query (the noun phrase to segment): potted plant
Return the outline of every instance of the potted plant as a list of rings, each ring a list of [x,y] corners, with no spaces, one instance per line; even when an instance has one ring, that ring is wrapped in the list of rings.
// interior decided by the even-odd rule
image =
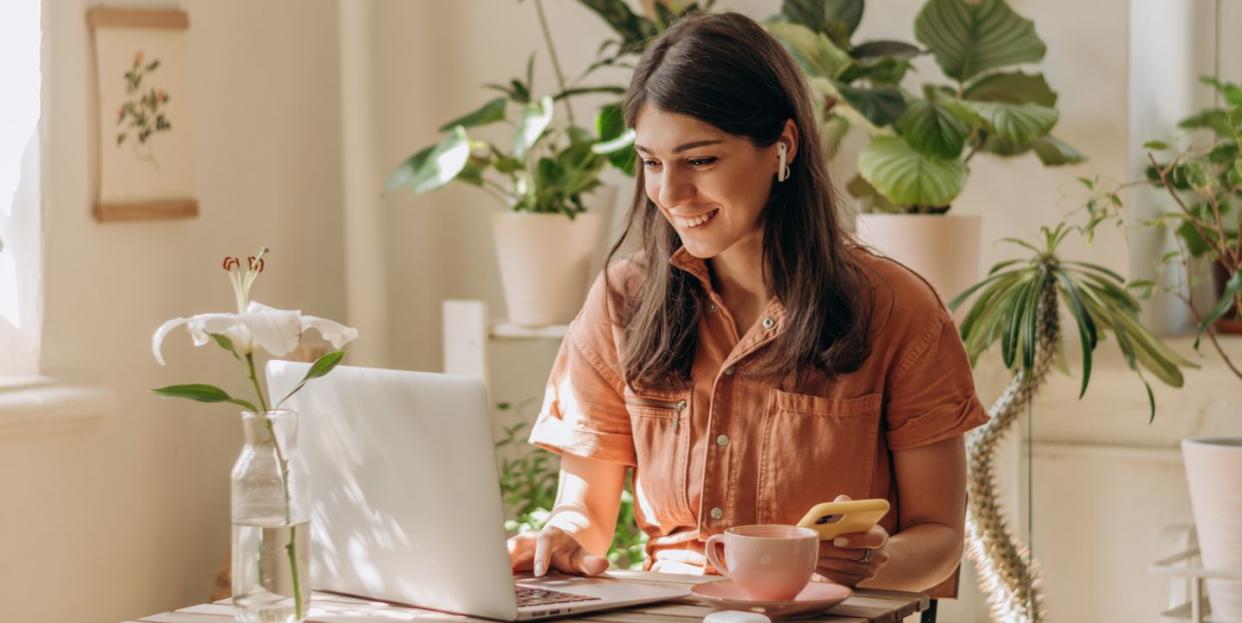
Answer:
[[[564,81],[543,17],[542,4],[535,1],[561,89],[553,95],[535,97],[533,83],[533,54],[528,61],[525,80],[513,79],[508,85],[490,84],[486,86],[505,94],[438,128],[444,139],[409,156],[389,175],[387,189],[407,188],[416,193],[427,193],[456,181],[480,188],[507,208],[492,219],[510,322],[532,325],[564,323],[574,318],[584,297],[590,262],[598,246],[601,218],[585,210],[584,197],[601,187],[600,175],[611,160],[625,169],[624,151],[629,145],[622,138],[624,129],[619,107],[604,107],[596,117],[594,132],[576,126],[570,98],[589,93],[622,93],[621,87],[569,87]],[[514,126],[512,142],[501,144],[470,136],[471,130],[502,122]],[[562,102],[569,123],[557,124],[553,106]]]
[[[1181,121],[1178,126],[1208,140],[1187,141],[1187,147],[1176,147],[1161,141],[1146,142],[1149,162],[1146,179],[1131,181],[1107,192],[1115,193],[1122,187],[1155,185],[1169,196],[1171,209],[1148,224],[1174,229],[1178,249],[1161,258],[1162,264],[1180,264],[1186,279],[1164,287],[1185,303],[1197,321],[1196,350],[1204,334],[1231,372],[1242,381],[1242,370],[1218,340],[1217,331],[1227,332],[1236,326],[1237,310],[1242,307],[1242,245],[1237,234],[1242,213],[1242,153],[1238,150],[1242,137],[1242,85],[1222,82],[1212,76],[1201,79],[1215,88],[1225,107],[1206,109]],[[1242,480],[1242,435],[1185,438],[1181,445],[1203,566],[1216,569],[1236,568],[1242,561]],[[1208,579],[1208,590],[1214,619],[1242,621],[1242,583]],[[1193,263],[1208,261],[1216,278],[1215,299],[1207,310],[1200,309],[1191,295],[1195,285]],[[1117,199],[1089,204],[1101,219],[1110,217],[1123,203]],[[1090,188],[1095,188],[1092,180],[1083,181]]]
[[[1093,352],[1106,333],[1110,331],[1129,368],[1135,372],[1146,389],[1150,407],[1149,421],[1155,415],[1155,400],[1145,373],[1168,385],[1180,388],[1184,380],[1180,368],[1197,366],[1173,352],[1137,320],[1140,305],[1121,276],[1101,266],[1062,258],[1058,249],[1069,233],[1080,231],[1089,235],[1100,221],[1095,213],[1084,228],[1062,223],[1051,229],[1042,227],[1042,245],[1014,239],[1005,239],[1030,251],[1030,257],[1002,261],[991,268],[985,278],[952,299],[948,305],[954,310],[974,297],[959,329],[973,366],[981,353],[1000,341],[1003,363],[1014,373],[1010,384],[989,409],[989,422],[967,434],[968,464],[966,542],[979,574],[980,587],[987,595],[995,621],[1030,622],[1044,620],[1029,552],[1009,528],[998,499],[993,467],[998,446],[1055,365],[1067,374],[1059,322],[1062,307],[1074,321],[1081,346],[1081,398],[1090,382]]]
[[[862,206],[856,228],[863,241],[920,272],[942,293],[959,292],[977,278],[981,218],[948,214],[953,200],[964,190],[971,160],[979,153],[1008,157],[1033,151],[1048,166],[1081,162],[1081,154],[1050,134],[1058,119],[1057,96],[1040,73],[1023,73],[1014,66],[1041,61],[1046,50],[1031,21],[1015,13],[1003,0],[928,0],[913,24],[916,38],[926,49],[902,41],[850,41],[863,16],[864,0],[823,1],[785,0],[781,12],[767,26],[799,62],[810,85],[823,102],[820,136],[830,154],[835,154],[840,140],[851,127],[861,128],[871,139],[858,155],[858,174],[845,185]],[[951,83],[926,83],[913,92],[901,86],[915,57],[929,52]]]

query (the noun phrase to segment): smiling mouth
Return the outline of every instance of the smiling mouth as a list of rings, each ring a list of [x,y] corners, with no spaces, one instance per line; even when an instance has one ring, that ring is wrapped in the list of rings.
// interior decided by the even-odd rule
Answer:
[[[691,218],[687,218],[675,216],[673,218],[677,224],[684,228],[695,228],[700,227],[712,219],[719,211],[719,207],[707,213]]]

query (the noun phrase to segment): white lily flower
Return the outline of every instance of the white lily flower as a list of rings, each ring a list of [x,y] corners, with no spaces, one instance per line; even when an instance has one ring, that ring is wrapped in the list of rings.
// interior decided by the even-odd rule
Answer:
[[[155,359],[162,367],[165,363],[161,350],[164,340],[173,329],[185,324],[196,346],[202,346],[211,340],[210,334],[221,334],[231,339],[240,356],[253,353],[256,346],[276,357],[283,357],[296,348],[303,332],[309,329],[315,329],[338,350],[358,337],[358,330],[327,319],[302,314],[299,310],[283,310],[270,307],[251,300],[243,313],[207,313],[185,318],[175,318],[164,323],[158,328],[153,337],[152,348]]]

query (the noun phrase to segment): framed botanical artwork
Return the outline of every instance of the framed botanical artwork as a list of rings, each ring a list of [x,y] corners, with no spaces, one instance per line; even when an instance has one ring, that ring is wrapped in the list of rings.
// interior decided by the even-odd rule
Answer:
[[[191,105],[189,94],[187,39],[189,20],[185,11],[96,7],[86,13],[92,33],[95,62],[94,82],[97,108],[96,157],[97,174],[94,216],[101,221],[182,218],[193,218],[199,213],[193,186],[192,164]]]

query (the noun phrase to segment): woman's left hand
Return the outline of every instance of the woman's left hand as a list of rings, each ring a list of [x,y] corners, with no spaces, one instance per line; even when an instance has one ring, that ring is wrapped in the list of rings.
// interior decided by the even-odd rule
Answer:
[[[820,545],[816,573],[820,576],[841,584],[852,587],[863,581],[874,577],[877,573],[890,559],[886,550],[889,535],[883,527],[877,524],[864,533],[853,533],[840,535],[831,541],[822,541]],[[848,496],[838,496],[835,501],[849,500]]]

